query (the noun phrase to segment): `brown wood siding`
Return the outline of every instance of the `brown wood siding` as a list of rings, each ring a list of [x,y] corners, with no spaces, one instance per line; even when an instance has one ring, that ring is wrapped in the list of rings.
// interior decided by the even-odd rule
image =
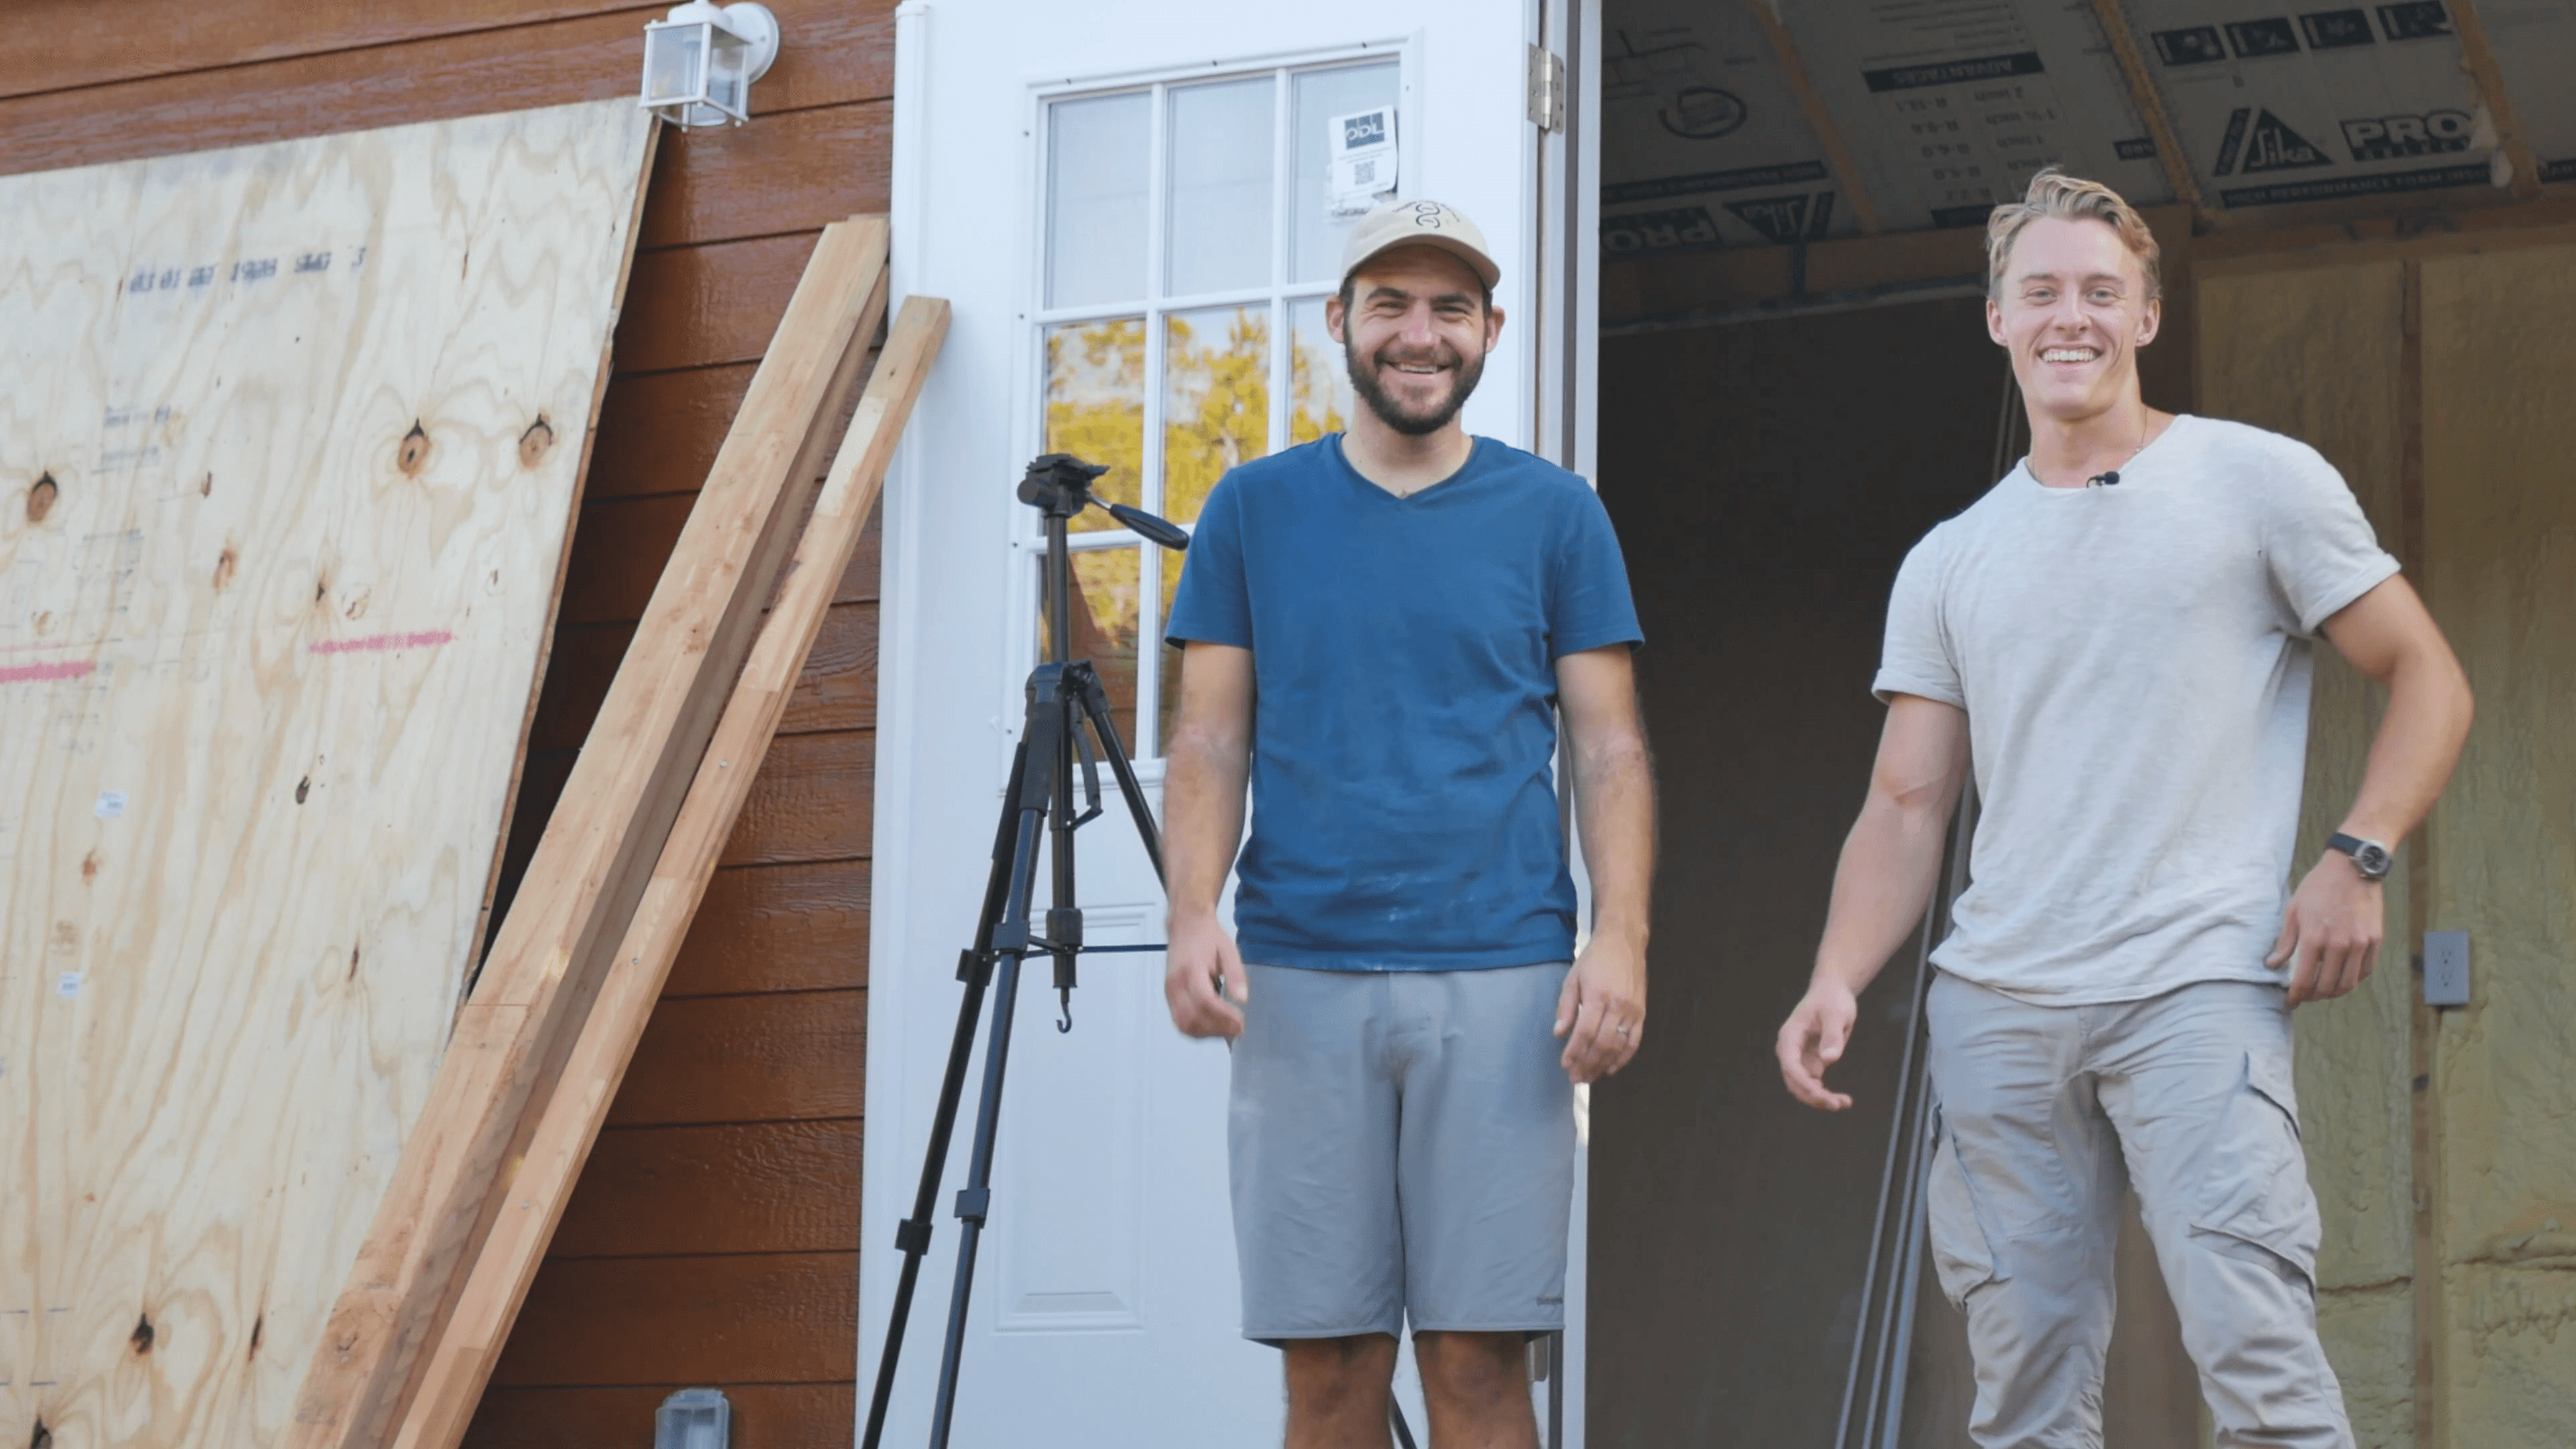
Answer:
[[[879,542],[873,525],[842,587],[758,784],[469,1436],[475,1446],[607,1446],[650,1442],[652,1408],[675,1387],[717,1385],[732,1397],[738,1449],[847,1445],[853,1429]],[[508,898],[822,223],[887,205],[893,69],[893,0],[770,0],[787,37],[779,62],[754,90],[755,123],[738,131],[665,135],[657,160],[495,912]],[[318,0],[96,0],[53,17],[47,43],[0,53],[0,171],[30,171],[634,93],[643,26],[668,0]]]

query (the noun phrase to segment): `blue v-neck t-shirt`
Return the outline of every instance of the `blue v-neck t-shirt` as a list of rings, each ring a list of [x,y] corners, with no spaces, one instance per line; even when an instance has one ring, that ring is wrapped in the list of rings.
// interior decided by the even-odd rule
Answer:
[[[1239,860],[1235,920],[1243,958],[1261,964],[1341,970],[1477,970],[1567,960],[1573,953],[1576,902],[1551,768],[1556,746],[1554,661],[1565,654],[1642,641],[1617,540],[1599,499],[1577,475],[1485,437],[1456,474],[1401,499],[1357,474],[1336,434],[1232,469],[1206,499],[1182,572],[1166,637],[1250,649],[1256,685],[1250,837]]]

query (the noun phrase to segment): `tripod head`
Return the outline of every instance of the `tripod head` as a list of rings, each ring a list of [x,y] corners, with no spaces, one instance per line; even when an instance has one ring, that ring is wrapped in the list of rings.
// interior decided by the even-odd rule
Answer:
[[[1018,500],[1040,510],[1051,523],[1068,520],[1095,503],[1128,528],[1166,549],[1183,552],[1188,546],[1189,534],[1167,521],[1133,506],[1096,499],[1090,491],[1091,482],[1109,471],[1106,466],[1090,464],[1070,453],[1050,453],[1033,459],[1017,489]]]

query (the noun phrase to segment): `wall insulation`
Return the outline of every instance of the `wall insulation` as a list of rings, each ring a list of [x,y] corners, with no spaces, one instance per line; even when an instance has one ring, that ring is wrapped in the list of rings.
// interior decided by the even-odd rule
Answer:
[[[2576,429],[2562,403],[2576,376],[2576,247],[2530,248],[2321,266],[2305,261],[2202,278],[2201,408],[2284,432],[2316,445],[2342,472],[2459,652],[2479,697],[2479,720],[2453,786],[2390,881],[2383,967],[2353,997],[2300,1010],[2298,1084],[2311,1176],[2326,1215],[2319,1284],[2322,1327],[2363,1445],[2515,1449],[2576,1443],[2576,1332],[2576,1083],[2567,1072],[2576,1011],[2576,744],[2562,724],[2576,698]],[[2327,651],[2318,670],[2299,860],[2312,860],[2355,792],[2385,695]],[[2408,963],[2426,928],[2469,931],[2475,968],[2472,1005],[2433,1014]]]

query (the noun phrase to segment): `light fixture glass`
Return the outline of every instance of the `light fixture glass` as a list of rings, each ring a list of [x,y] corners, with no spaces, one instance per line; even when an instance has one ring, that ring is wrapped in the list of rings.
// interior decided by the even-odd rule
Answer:
[[[720,1389],[690,1388],[671,1393],[656,1410],[654,1449],[727,1449],[730,1435],[730,1403]]]
[[[720,7],[706,0],[687,0],[647,27],[641,105],[681,128],[735,124],[748,120],[748,88],[776,58],[780,31],[773,13],[754,0]]]

